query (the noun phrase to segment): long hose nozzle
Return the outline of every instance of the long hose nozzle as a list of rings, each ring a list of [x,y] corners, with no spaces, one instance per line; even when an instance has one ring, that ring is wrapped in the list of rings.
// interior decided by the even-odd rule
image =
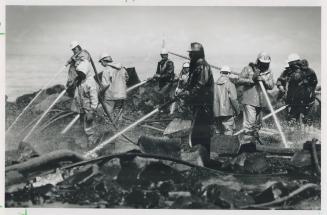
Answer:
[[[150,117],[157,113],[161,110],[165,108],[169,105],[175,101],[175,99],[172,100],[166,103],[155,109],[149,113],[139,119],[133,123],[126,127],[122,130],[118,132],[113,136],[103,142],[85,154],[86,157],[95,157],[97,152],[102,149],[108,144],[110,143],[123,134],[136,126]]]

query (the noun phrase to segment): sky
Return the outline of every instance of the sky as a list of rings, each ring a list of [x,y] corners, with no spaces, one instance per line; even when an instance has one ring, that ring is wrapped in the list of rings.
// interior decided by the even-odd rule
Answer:
[[[162,44],[165,39],[166,49],[186,56],[190,43],[196,41],[202,43],[204,47],[207,61],[211,64],[219,66],[230,65],[234,71],[238,72],[251,61],[255,61],[257,54],[261,51],[265,51],[271,54],[272,59],[271,66],[275,81],[286,64],[287,56],[291,53],[297,53],[303,58],[308,59],[311,68],[315,70],[320,82],[321,58],[321,11],[319,7],[223,7],[219,6],[205,7],[196,7],[174,6],[167,7],[123,6],[7,6],[6,11],[6,93],[10,100],[14,100],[17,96],[40,89],[68,59],[72,54],[69,45],[72,40],[77,40],[81,42],[83,48],[87,49],[96,62],[101,52],[107,52],[112,55],[113,59],[128,67],[134,66],[141,79],[154,75]],[[175,64],[175,72],[179,73],[184,60],[170,55]],[[64,84],[66,79],[66,73],[62,73],[54,82]],[[101,71],[101,66],[97,64],[97,68]]]

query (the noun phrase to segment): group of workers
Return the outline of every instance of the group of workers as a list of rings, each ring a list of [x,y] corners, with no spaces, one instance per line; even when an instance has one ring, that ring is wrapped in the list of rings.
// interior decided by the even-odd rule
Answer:
[[[235,128],[235,117],[241,113],[239,102],[243,105],[243,133],[248,141],[258,140],[258,132],[261,127],[262,119],[262,109],[268,105],[263,91],[273,89],[275,85],[270,68],[271,58],[269,54],[262,52],[257,56],[256,61],[245,66],[240,74],[235,75],[229,66],[221,66],[219,77],[215,80],[210,66],[205,59],[205,53],[202,44],[195,42],[190,44],[189,61],[184,63],[182,70],[177,78],[178,82],[174,97],[178,99],[177,112],[190,112],[197,128],[195,132],[194,139],[198,136],[200,142],[205,138],[211,139],[208,133],[213,123],[217,134],[233,135]],[[74,54],[66,64],[70,66],[68,74],[67,89],[74,98],[73,110],[81,114],[81,118],[90,145],[97,144],[97,139],[95,133],[94,122],[95,112],[100,101],[106,113],[113,114],[115,107],[121,106],[127,96],[126,87],[128,76],[126,69],[118,63],[114,62],[110,55],[102,54],[99,61],[103,68],[101,75],[93,73],[96,69],[89,53],[81,47],[78,42],[71,42],[71,48]],[[317,79],[315,72],[309,68],[307,61],[302,59],[296,54],[291,54],[288,59],[288,65],[278,79],[276,84],[281,93],[285,94],[285,101],[289,108],[288,114],[290,119],[296,119],[307,114],[314,102]],[[161,52],[161,59],[158,63],[156,73],[151,79],[158,82],[158,87],[165,103],[169,101],[174,79],[175,81],[174,64],[168,57],[168,53],[164,48]],[[240,101],[238,98],[237,87],[242,95]]]
[[[70,46],[73,52],[73,55],[66,64],[69,65],[68,80],[66,85],[67,91],[74,99],[72,106],[72,111],[79,113],[81,117],[80,118],[83,124],[84,130],[88,138],[88,145],[95,145],[99,140],[98,134],[96,134],[94,121],[99,103],[101,103],[102,107],[106,113],[113,115],[115,108],[122,106],[127,96],[127,87],[128,75],[126,70],[120,63],[114,62],[111,56],[105,52],[99,57],[99,62],[102,66],[102,71],[98,74],[94,65],[94,63],[88,51],[82,48],[78,41],[73,41]]]

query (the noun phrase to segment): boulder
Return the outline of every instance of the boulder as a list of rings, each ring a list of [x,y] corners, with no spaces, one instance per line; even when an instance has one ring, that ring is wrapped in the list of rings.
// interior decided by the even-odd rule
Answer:
[[[230,166],[231,164],[232,169],[237,170],[242,172],[255,173],[263,173],[269,169],[269,164],[263,153],[242,153],[230,161]]]
[[[226,188],[226,187],[215,184],[211,184],[213,185],[209,185],[206,189],[206,197],[208,201],[213,203],[216,205],[220,206],[221,208],[232,209],[236,209],[242,207],[240,206],[250,205],[255,203],[254,199],[251,196],[244,192],[237,191],[233,189]]]
[[[258,204],[272,201],[276,199],[286,195],[289,193],[287,187],[286,189],[286,184],[285,184],[281,182],[277,182],[273,184],[268,188],[262,192],[254,196],[255,202]]]
[[[178,171],[171,167],[160,162],[151,162],[151,163],[143,168],[138,177],[139,180],[142,181],[142,184],[146,184],[157,183],[160,181],[164,181],[171,180],[175,182],[179,183],[183,180],[183,176]]]
[[[202,166],[202,167],[208,162],[209,158],[208,152],[204,146],[200,145],[196,145],[193,147],[188,151],[182,151],[180,155],[180,158],[181,160],[189,162],[198,166]],[[185,165],[179,164],[173,164],[173,167],[180,171],[182,171],[189,170],[191,167]]]
[[[311,152],[308,150],[301,150],[303,151],[296,152],[293,156],[291,160],[291,165],[297,168],[299,168],[308,167],[312,165],[312,159]]]
[[[141,136],[138,141],[138,145],[140,146],[142,152],[152,154],[171,157],[175,158],[179,158],[180,156],[180,144],[181,140],[178,138],[159,137],[147,136]]]

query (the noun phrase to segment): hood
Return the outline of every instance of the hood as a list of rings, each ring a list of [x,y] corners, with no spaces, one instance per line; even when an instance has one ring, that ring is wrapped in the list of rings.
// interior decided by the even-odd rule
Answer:
[[[109,65],[107,66],[110,66],[116,69],[121,69],[122,67],[122,65],[120,63],[112,62],[107,64]]]

